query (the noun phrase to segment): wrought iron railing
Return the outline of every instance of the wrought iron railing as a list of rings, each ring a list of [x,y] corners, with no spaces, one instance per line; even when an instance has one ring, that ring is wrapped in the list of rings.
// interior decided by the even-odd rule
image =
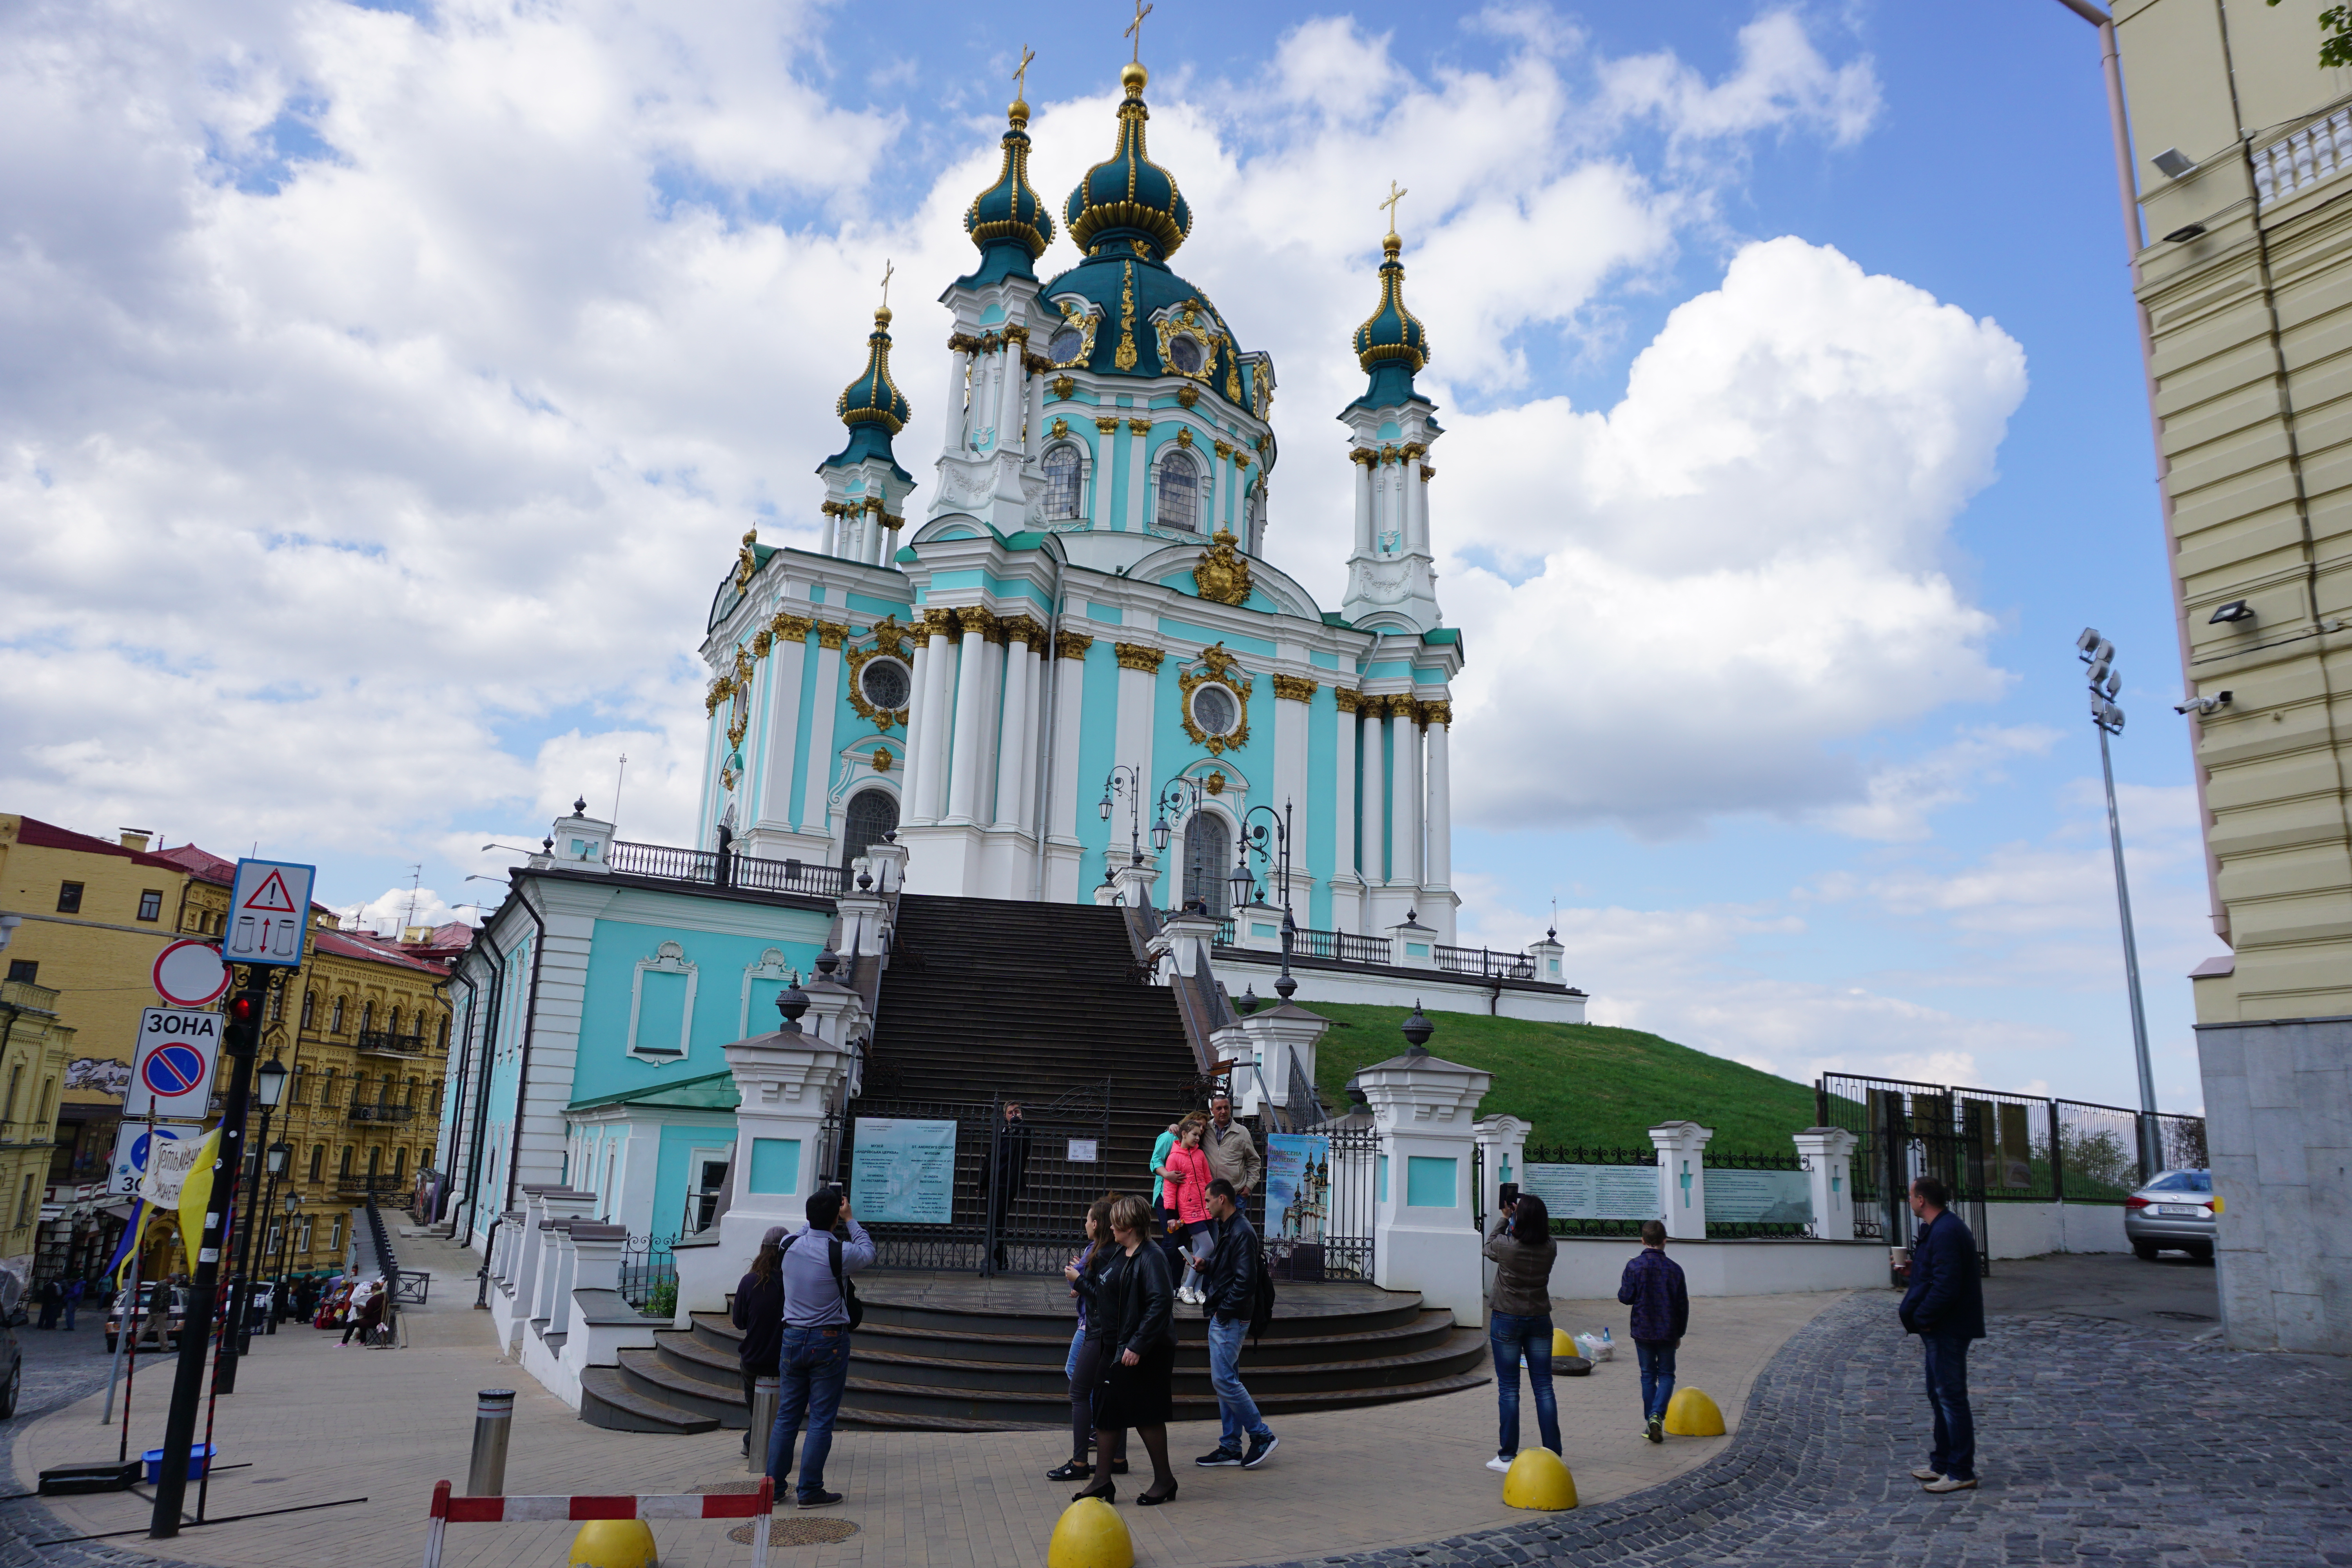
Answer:
[[[381,1030],[362,1030],[357,1037],[358,1051],[420,1057],[427,1052],[426,1037],[424,1033],[400,1034]]]
[[[378,1102],[364,1102],[355,1100],[349,1106],[347,1120],[352,1122],[390,1124],[406,1123],[414,1120],[416,1113],[413,1107]]]
[[[1523,953],[1499,952],[1483,948],[1463,948],[1440,944],[1433,946],[1433,954],[1440,970],[1447,973],[1477,975],[1482,978],[1532,980],[1536,978],[1536,964],[1532,956]]]
[[[618,1290],[625,1301],[642,1314],[666,1318],[675,1314],[677,1272],[671,1237],[628,1237],[622,1253],[618,1277]]]
[[[847,873],[843,867],[790,859],[777,860],[741,855],[620,841],[610,844],[605,864],[615,873],[700,886],[732,887],[759,891],[835,898],[845,890]]]

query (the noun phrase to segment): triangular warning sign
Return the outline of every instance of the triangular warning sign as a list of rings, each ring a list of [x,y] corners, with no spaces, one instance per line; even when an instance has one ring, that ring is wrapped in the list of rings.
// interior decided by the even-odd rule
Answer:
[[[244,908],[258,911],[296,912],[296,907],[279,872],[273,869],[245,903]]]

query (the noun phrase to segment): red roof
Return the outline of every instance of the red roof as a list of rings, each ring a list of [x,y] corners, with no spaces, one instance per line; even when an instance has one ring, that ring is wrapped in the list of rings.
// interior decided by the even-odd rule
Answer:
[[[17,842],[29,847],[63,849],[125,858],[140,865],[177,870],[185,869],[184,865],[166,856],[127,848],[119,843],[76,832],[28,816],[21,816]]]
[[[448,965],[424,960],[402,950],[396,943],[362,932],[315,928],[312,933],[314,952],[401,966],[441,976],[448,974]]]
[[[226,886],[234,881],[235,862],[223,859],[190,843],[172,849],[158,851],[156,858],[171,861],[200,879]]]

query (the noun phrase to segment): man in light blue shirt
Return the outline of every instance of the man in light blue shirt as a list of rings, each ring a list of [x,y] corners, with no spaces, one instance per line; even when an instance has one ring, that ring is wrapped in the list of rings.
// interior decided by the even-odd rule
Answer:
[[[805,1206],[808,1227],[785,1241],[781,1268],[783,1289],[783,1328],[779,1351],[779,1404],[769,1447],[767,1471],[780,1498],[802,1426],[807,1427],[807,1441],[799,1473],[797,1500],[803,1510],[840,1503],[843,1494],[824,1489],[824,1472],[850,1360],[852,1289],[847,1276],[875,1262],[876,1246],[852,1215],[846,1194],[829,1186],[811,1195]]]

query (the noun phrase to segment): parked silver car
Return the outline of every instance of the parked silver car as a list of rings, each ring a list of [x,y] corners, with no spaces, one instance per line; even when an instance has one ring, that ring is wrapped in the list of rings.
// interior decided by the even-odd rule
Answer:
[[[2201,1168],[2163,1172],[2125,1200],[2125,1230],[2135,1253],[2142,1260],[2154,1260],[2163,1249],[2182,1251],[2196,1258],[2210,1260],[2213,1257],[2221,1204],[2213,1192],[2210,1172]]]

